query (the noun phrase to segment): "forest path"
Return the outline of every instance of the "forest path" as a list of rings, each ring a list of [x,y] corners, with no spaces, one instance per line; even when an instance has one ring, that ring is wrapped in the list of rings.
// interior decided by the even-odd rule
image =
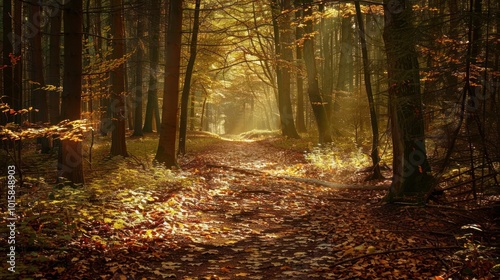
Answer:
[[[155,273],[179,279],[355,279],[359,278],[370,279],[380,278],[385,279],[422,279],[436,274],[440,264],[433,253],[428,254],[434,261],[421,252],[406,252],[362,259],[336,266],[339,261],[377,251],[408,247],[418,244],[426,244],[424,240],[404,232],[395,234],[379,226],[381,217],[373,214],[382,211],[375,204],[383,193],[375,191],[338,190],[261,174],[260,172],[278,173],[290,166],[306,162],[301,153],[275,147],[267,141],[225,141],[186,158],[183,167],[197,176],[210,196],[198,201],[193,221],[197,222],[197,227],[189,227],[190,241],[173,251],[163,252]]]
[[[172,172],[173,181],[157,188],[132,185],[130,189],[121,189],[118,194],[102,200],[97,200],[85,207],[95,207],[96,217],[77,226],[87,229],[84,233],[78,232],[67,246],[67,253],[52,255],[53,261],[36,265],[45,269],[41,276],[56,275],[58,279],[281,279],[426,279],[439,274],[445,259],[454,252],[449,248],[457,245],[452,233],[461,224],[448,222],[459,216],[448,211],[442,221],[440,210],[420,207],[402,207],[378,204],[384,191],[336,189],[285,178],[280,174],[292,174],[313,178],[323,178],[309,169],[308,173],[300,173],[307,165],[303,154],[295,149],[281,148],[271,142],[280,139],[268,139],[260,141],[240,141],[218,140],[193,151],[180,159],[181,170]]]

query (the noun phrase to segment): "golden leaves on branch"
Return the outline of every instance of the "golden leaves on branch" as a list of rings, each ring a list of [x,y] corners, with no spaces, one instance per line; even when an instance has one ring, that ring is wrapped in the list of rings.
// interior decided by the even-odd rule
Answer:
[[[21,125],[10,123],[4,126],[0,126],[0,138],[3,140],[9,140],[14,141],[24,139],[30,139],[42,137],[50,137],[78,142],[83,140],[86,133],[92,130],[92,128],[86,119],[78,120],[73,121],[65,120],[55,125],[37,124],[25,122]]]

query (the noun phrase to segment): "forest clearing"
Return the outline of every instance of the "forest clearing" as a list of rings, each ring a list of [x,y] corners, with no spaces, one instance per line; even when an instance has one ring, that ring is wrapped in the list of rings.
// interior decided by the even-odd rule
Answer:
[[[500,1],[482,0],[202,0],[3,0],[0,4],[0,145],[1,279],[422,279],[445,280],[499,279],[500,124]]]

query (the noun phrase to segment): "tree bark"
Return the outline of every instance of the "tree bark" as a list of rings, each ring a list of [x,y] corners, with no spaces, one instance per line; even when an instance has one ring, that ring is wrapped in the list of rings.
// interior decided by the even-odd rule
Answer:
[[[303,133],[307,132],[304,116],[305,109],[304,102],[304,88],[303,81],[304,77],[302,73],[303,73],[303,55],[302,57],[303,50],[301,44],[296,44],[296,58],[297,64],[296,85],[297,93],[296,116],[296,121],[297,131]],[[294,0],[294,5],[296,9],[295,14],[296,21],[302,19],[302,11],[300,8],[301,5],[300,0]],[[303,38],[303,28],[297,24],[295,32],[295,40],[298,41]]]
[[[384,0],[385,25],[383,34],[388,65],[389,103],[393,149],[393,175],[391,187],[386,200],[391,202],[416,195],[420,199],[431,189],[432,181],[430,166],[427,159],[425,143],[424,122],[422,108],[418,59],[415,43],[415,31],[411,23],[412,17],[412,7],[410,1],[402,0]]]
[[[31,74],[31,79],[34,83],[31,87],[31,104],[33,108],[37,109],[37,112],[33,112],[31,120],[34,124],[38,122],[43,123],[48,122],[48,113],[47,92],[42,88],[45,86],[45,82],[43,72],[44,68],[43,66],[42,43],[42,32],[40,22],[37,22],[41,16],[41,7],[37,0],[32,0],[30,4],[30,13],[29,20],[27,23],[28,27],[32,33],[31,44],[31,49],[30,47],[32,63]],[[48,142],[43,141],[43,143],[48,144]],[[48,147],[44,147],[45,150]]]
[[[137,15],[137,34],[136,57],[136,61],[135,80],[133,89],[134,93],[134,98],[133,102],[135,107],[134,108],[134,136],[143,136],[143,129],[142,125],[143,121],[143,116],[142,112],[143,106],[143,90],[142,86],[143,74],[143,46],[142,39],[144,35],[143,26],[143,18],[140,17],[143,15],[140,10],[136,11]]]
[[[277,0],[271,0],[271,6],[273,13],[272,18],[274,34],[274,41],[276,60],[276,75],[278,91],[278,110],[280,114],[282,136],[298,139],[300,137],[296,130],[293,115],[291,100],[291,77],[289,68],[292,63],[293,57],[293,52],[291,45],[293,42],[290,16],[289,12],[282,14],[281,11],[291,9],[291,4],[290,0],[285,0],[282,7],[278,4]]]
[[[125,85],[125,67],[124,63],[122,63],[111,72],[112,90],[110,107],[112,115],[112,140],[110,152],[111,156],[121,155],[122,156],[128,156],[125,138],[126,126],[126,120]],[[111,57],[116,60],[123,59],[125,54],[124,35],[124,31],[122,13],[122,0],[111,0],[111,6],[112,10],[111,15],[111,32],[113,35],[112,45],[113,49]]]
[[[362,53],[363,67],[364,79],[365,85],[368,101],[369,106],[371,123],[372,133],[372,148],[371,155],[373,167],[372,174],[367,178],[371,180],[378,179],[382,179],[383,177],[380,170],[380,159],[378,147],[379,142],[379,138],[378,123],[375,107],[372,89],[368,53],[366,41],[366,37],[364,25],[361,12],[360,5],[359,1],[355,1],[356,14]]]
[[[314,41],[313,32],[314,31],[312,17],[312,0],[303,0],[304,18],[306,19],[303,51],[304,53],[304,58],[307,71],[308,81],[308,94],[309,98],[317,124],[319,136],[319,143],[327,143],[332,141],[330,130],[325,107],[321,94],[319,86],[317,69],[315,59]]]
[[[21,39],[23,23],[22,22],[22,10],[23,2],[20,0],[14,0],[14,15],[13,19],[14,33],[11,38],[13,45],[13,53],[16,58],[19,57],[19,59],[16,64],[13,68],[13,81],[12,88],[13,104],[16,109],[19,110],[23,108],[23,69],[23,60],[22,53],[23,43]],[[20,113],[13,118],[17,124],[22,124],[22,119]]]
[[[166,5],[168,5],[168,14],[167,33],[165,37],[166,43],[165,56],[166,58],[165,67],[163,109],[159,143],[156,155],[155,160],[169,168],[173,166],[177,166],[177,162],[175,149],[178,124],[177,119],[178,108],[179,90],[180,65],[181,57],[182,29],[182,1],[168,1]]]
[[[150,18],[149,25],[150,25],[149,58],[150,62],[149,79],[146,110],[144,122],[143,131],[148,133],[153,132],[153,117],[154,117],[156,125],[159,126],[160,120],[157,91],[158,89],[158,85],[157,76],[159,72],[158,65],[159,58],[160,28],[160,0],[150,0],[150,10],[152,13],[149,18]]]
[[[196,0],[195,7],[193,25],[192,36],[190,44],[190,55],[186,70],[182,94],[181,103],[180,127],[179,138],[179,148],[178,153],[182,155],[186,154],[186,140],[187,134],[188,112],[188,107],[189,99],[191,88],[191,83],[194,66],[196,60],[198,39],[199,27],[200,4],[201,0]]]
[[[61,29],[61,10],[57,9],[55,14],[51,17],[50,22],[50,32],[49,41],[50,39],[49,62],[47,76],[47,83],[54,86],[59,87],[61,83],[60,79],[61,77],[61,72],[60,70],[61,66],[60,49],[61,51],[60,45],[61,39],[60,35]],[[48,91],[48,102],[49,120],[51,124],[57,124],[60,120],[60,93],[57,89],[56,91]]]
[[[13,67],[10,56],[13,54],[13,48],[11,40],[13,33],[12,23],[13,24],[11,15],[12,13],[12,4],[11,0],[4,0],[3,6],[2,17],[3,31],[2,58],[2,65],[5,65],[6,67],[2,69],[3,81],[3,94],[5,97],[1,99],[5,103],[9,104],[10,108],[17,110],[22,109],[14,107],[13,82]],[[4,125],[8,123],[13,121],[13,115],[9,114],[5,114],[1,113],[1,124]]]
[[[64,41],[64,66],[63,87],[61,113],[62,119],[79,120],[81,115],[82,69],[82,25],[83,7],[82,0],[73,0],[66,3],[64,7],[64,30],[65,34]],[[63,177],[75,183],[84,183],[83,169],[82,150],[81,142],[66,140],[62,140],[59,152],[59,158],[58,163],[59,177]]]

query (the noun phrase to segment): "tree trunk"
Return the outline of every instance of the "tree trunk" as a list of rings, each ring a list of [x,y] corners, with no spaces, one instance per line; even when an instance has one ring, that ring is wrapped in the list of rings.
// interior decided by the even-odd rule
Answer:
[[[142,85],[143,77],[143,45],[142,38],[144,37],[142,12],[140,10],[136,11],[137,15],[137,34],[136,57],[135,84],[133,88],[134,96],[133,104],[134,104],[134,136],[143,136],[143,129],[142,125],[143,121],[142,113],[143,105],[143,89]]]
[[[149,52],[150,67],[149,74],[148,92],[146,110],[143,131],[148,133],[153,132],[153,117],[155,117],[157,127],[160,122],[159,110],[157,93],[158,85],[157,76],[159,72],[158,65],[159,58],[160,22],[160,0],[150,0],[150,10],[152,13],[150,16],[149,27],[150,31]]]
[[[180,127],[179,138],[179,149],[178,153],[182,155],[186,154],[187,120],[188,122],[188,107],[189,99],[191,88],[191,81],[195,62],[197,53],[197,47],[199,28],[199,24],[200,4],[201,0],[196,0],[193,25],[192,36],[190,44],[190,55],[186,71],[182,94],[181,103]]]
[[[13,94],[13,106],[19,110],[24,107],[23,101],[23,64],[24,58],[22,57],[23,43],[21,39],[22,33],[23,24],[22,13],[23,2],[20,0],[16,0],[14,3],[14,15],[13,19],[14,27],[14,33],[12,37],[13,49],[14,56],[20,58],[17,62],[13,69],[13,82],[12,86]],[[14,118],[16,123],[21,124],[22,122],[21,115],[19,114]]]
[[[60,72],[61,64],[60,53],[61,47],[60,49],[61,16],[61,10],[57,9],[53,15],[50,20],[50,34],[49,41],[50,39],[49,62],[47,76],[47,83],[54,86],[59,87],[61,83],[60,79],[61,77],[61,70]],[[60,120],[60,93],[57,89],[56,91],[48,91],[48,102],[49,120],[51,124],[57,124]]]
[[[325,107],[320,91],[318,79],[317,66],[316,68],[313,31],[314,31],[312,17],[312,0],[303,0],[304,18],[306,21],[304,38],[305,36],[303,50],[308,79],[308,94],[309,98],[317,124],[319,136],[319,143],[327,143],[332,141],[330,130]]]
[[[297,131],[303,133],[307,132],[304,116],[305,109],[304,102],[304,87],[303,82],[304,76],[302,75],[303,69],[303,61],[302,54],[303,50],[300,44],[296,44],[296,55],[297,65],[296,84],[297,94],[296,117],[296,121]],[[296,9],[295,17],[298,21],[302,16],[302,11],[300,8],[300,0],[294,0],[294,5]],[[295,40],[298,41],[303,38],[303,28],[297,24],[295,35]]]
[[[83,9],[82,0],[73,0],[64,5],[64,28],[65,32],[64,43],[64,70],[61,115],[63,119],[75,120],[79,120],[81,116],[82,68],[82,23]],[[84,183],[83,169],[82,150],[81,142],[66,140],[62,140],[59,152],[59,159],[58,163],[59,177],[63,177],[75,183]]]
[[[11,42],[12,34],[12,18],[11,16],[12,4],[11,0],[4,0],[2,16],[3,31],[2,58],[2,65],[5,65],[6,67],[2,69],[3,81],[3,95],[6,97],[1,100],[5,103],[9,104],[11,109],[19,110],[22,108],[16,108],[14,105],[13,84],[13,67],[10,56],[13,54],[13,47]],[[0,124],[4,125],[14,120],[13,115],[9,114],[5,115],[2,112],[1,116],[1,120]]]
[[[278,4],[277,0],[272,0],[271,3],[273,14],[273,19],[274,39],[276,59],[276,75],[278,91],[278,107],[280,115],[282,135],[288,137],[298,139],[300,137],[297,132],[293,118],[293,114],[290,94],[291,96],[291,77],[289,68],[293,58],[293,51],[291,47],[293,42],[290,17],[289,12],[282,14],[281,11],[291,9],[291,5],[290,0],[283,1],[283,8]]]
[[[112,132],[112,140],[110,152],[111,156],[121,155],[122,156],[128,156],[125,139],[126,125],[126,120],[125,85],[125,66],[123,62],[121,65],[114,69],[111,73],[112,89],[110,109],[113,117],[112,121],[113,125]],[[113,44],[112,58],[116,60],[123,59],[125,53],[123,20],[122,15],[122,0],[111,0],[111,6],[112,10],[111,15],[111,32],[113,35],[112,46]]]
[[[377,118],[372,90],[368,53],[366,41],[366,36],[359,1],[355,1],[355,5],[356,13],[357,20],[362,53],[363,67],[364,79],[365,85],[368,101],[369,106],[371,123],[372,133],[372,148],[371,155],[373,167],[372,174],[367,178],[370,180],[383,179],[380,169],[380,159],[378,147],[379,137],[378,126],[378,122]]]
[[[327,113],[328,120],[332,120],[331,115],[333,107],[333,58],[333,52],[334,48],[332,45],[332,38],[333,26],[332,22],[333,18],[326,18],[323,16],[321,20],[320,28],[322,37],[321,44],[321,51],[323,59],[322,68],[321,78],[322,90],[323,90],[322,95],[325,102],[325,106]],[[319,5],[320,12],[324,13],[324,3]]]
[[[412,17],[412,7],[410,2],[405,0],[384,0],[385,25],[383,34],[388,65],[389,103],[393,148],[393,175],[391,187],[386,199],[390,202],[415,195],[420,199],[431,189],[432,181],[430,166],[427,159],[425,143],[424,123],[420,90],[420,82],[418,60],[415,44],[414,29],[411,23]]]
[[[178,108],[179,90],[180,65],[181,55],[182,31],[182,1],[170,1],[165,5],[168,5],[168,14],[167,33],[165,37],[166,44],[165,55],[166,59],[165,64],[164,91],[162,120],[158,148],[155,158],[156,161],[163,164],[167,167],[177,166],[177,162],[175,149],[178,124],[177,119]]]
[[[337,82],[336,89],[340,91],[352,91],[353,85],[352,83],[354,74],[353,72],[352,45],[353,39],[352,24],[351,17],[342,17],[341,22],[341,33],[340,50],[339,69]]]

